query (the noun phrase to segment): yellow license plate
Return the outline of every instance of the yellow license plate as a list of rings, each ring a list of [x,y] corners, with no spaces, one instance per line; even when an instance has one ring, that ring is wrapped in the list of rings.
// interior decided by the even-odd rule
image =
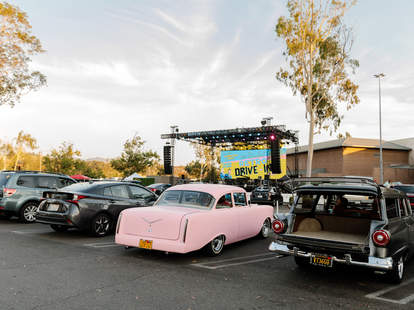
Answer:
[[[148,240],[140,239],[139,244],[139,248],[150,249],[152,249],[152,245],[153,241],[152,240]]]
[[[312,255],[311,258],[311,264],[319,266],[328,267],[332,267],[332,259],[330,256],[322,255]]]

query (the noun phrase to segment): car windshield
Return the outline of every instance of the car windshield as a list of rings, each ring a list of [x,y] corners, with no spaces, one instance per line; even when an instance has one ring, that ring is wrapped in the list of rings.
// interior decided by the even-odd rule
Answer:
[[[380,218],[380,210],[377,197],[372,195],[363,194],[333,193],[335,192],[323,193],[308,193],[304,192],[298,194],[294,207],[294,213],[297,214],[309,213],[341,216],[350,217]]]
[[[5,186],[11,175],[12,174],[2,173],[0,175],[0,188],[4,186]]]
[[[195,208],[201,208],[205,209],[210,208],[213,206],[215,200],[210,194],[203,192],[183,190],[170,190],[163,193],[155,204],[159,206],[175,206]]]
[[[412,184],[411,186],[405,185],[395,185],[397,186],[393,186],[393,188],[400,190],[406,193],[414,193],[414,187]]]

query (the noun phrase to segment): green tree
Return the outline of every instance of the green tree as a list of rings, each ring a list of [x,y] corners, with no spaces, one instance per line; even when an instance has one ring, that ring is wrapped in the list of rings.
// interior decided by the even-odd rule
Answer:
[[[289,65],[288,69],[281,68],[276,75],[277,79],[292,89],[294,95],[299,94],[305,103],[306,111],[306,118],[309,124],[309,133],[307,167],[306,176],[311,176],[313,152],[313,142],[314,134],[320,133],[322,129],[329,130],[331,134],[339,128],[342,118],[338,111],[338,103],[344,103],[347,109],[360,102],[357,93],[358,86],[349,79],[349,72],[353,73],[359,65],[358,61],[350,58],[350,51],[353,43],[351,30],[343,24],[343,17],[346,11],[357,2],[353,0],[288,0],[287,5],[290,17],[280,17],[276,26],[276,32],[278,37],[283,39],[285,44],[283,53]]]
[[[151,151],[145,151],[144,148],[145,141],[140,137],[136,133],[132,139],[128,140],[124,143],[124,149],[120,157],[115,159],[111,159],[111,164],[113,168],[121,173],[125,177],[132,174],[136,172],[139,173],[144,172],[147,168],[152,166],[157,163],[160,157],[156,152]]]
[[[3,170],[7,170],[9,158],[11,158],[14,154],[14,152],[13,147],[11,143],[5,142],[0,141],[0,154],[2,158],[2,168]]]
[[[79,159],[77,159],[75,163],[75,170],[74,174],[81,174],[89,177],[94,179],[105,178],[105,175],[103,170],[101,167],[99,162],[95,161],[87,161]]]
[[[218,173],[213,172],[217,170],[216,167],[220,165],[220,148],[213,148],[210,146],[194,143],[193,146],[196,155],[196,159],[201,165],[201,169],[199,177],[201,181],[201,179],[214,181],[216,179],[215,175]],[[206,178],[205,175],[207,172],[208,176]]]
[[[203,164],[198,160],[194,161],[193,161],[187,164],[184,169],[188,174],[190,176],[197,179],[202,179],[204,176],[206,169],[207,168],[205,164]]]
[[[61,173],[67,174],[68,175],[72,175],[76,173],[79,167],[79,159],[81,152],[75,149],[72,143],[63,142],[58,149],[54,149],[48,154],[43,157],[43,164],[46,171]]]
[[[36,139],[29,134],[25,134],[23,131],[19,131],[18,135],[14,140],[14,154],[15,152],[14,168],[12,169],[16,170],[18,166],[22,156],[25,151],[26,153],[26,148],[33,150],[37,148],[37,143]]]
[[[46,77],[38,71],[34,71],[30,70],[29,65],[32,56],[39,53],[44,52],[38,38],[31,33],[31,27],[26,14],[17,7],[4,2],[0,2],[0,105],[7,104],[12,106],[20,100],[21,96],[31,90],[35,90],[46,84]]]

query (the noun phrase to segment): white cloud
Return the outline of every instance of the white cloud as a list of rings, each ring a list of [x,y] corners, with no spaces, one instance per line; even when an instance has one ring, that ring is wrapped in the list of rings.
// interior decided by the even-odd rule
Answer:
[[[162,7],[156,2],[135,2],[128,4],[109,4],[105,7],[85,6],[84,10],[87,20],[72,19],[79,16],[67,11],[67,18],[61,20],[66,33],[55,33],[47,18],[34,20],[34,25],[40,25],[39,38],[46,38],[44,46],[52,46],[46,56],[36,59],[34,66],[48,76],[48,86],[25,97],[14,109],[0,107],[0,138],[11,138],[21,129],[37,137],[42,150],[46,151],[64,141],[72,141],[85,157],[112,157],[120,154],[123,142],[137,132],[147,141],[147,147],[161,152],[163,143],[159,134],[169,132],[169,125],[178,124],[182,131],[192,131],[257,126],[263,116],[273,116],[277,124],[285,124],[288,129],[299,130],[302,145],[307,143],[308,126],[304,117],[304,106],[299,97],[294,97],[289,89],[275,79],[275,73],[284,62],[281,53],[281,42],[275,40],[274,26],[278,18],[285,10],[280,3],[269,0],[252,5],[248,2],[209,1],[192,3],[178,1]],[[341,132],[349,131],[355,137],[376,137],[378,130],[378,82],[371,76],[381,71],[387,75],[383,82],[384,134],[385,139],[405,137],[414,130],[411,119],[414,96],[414,79],[411,72],[412,60],[399,59],[399,54],[394,52],[384,53],[378,46],[368,45],[359,39],[355,46],[355,58],[360,59],[361,65],[355,78],[360,86],[361,104],[349,111],[344,111],[345,116]],[[81,36],[89,47],[70,41],[65,43],[73,48],[71,52],[52,47],[60,42],[56,38],[73,38],[74,26],[81,22]],[[177,161],[182,164],[192,159],[193,153],[186,143],[179,142]],[[324,133],[316,137],[317,141],[335,138]],[[49,7],[48,14],[55,14],[58,7]],[[375,30],[362,27],[359,31],[371,32]],[[37,16],[32,12],[28,11],[29,16]]]

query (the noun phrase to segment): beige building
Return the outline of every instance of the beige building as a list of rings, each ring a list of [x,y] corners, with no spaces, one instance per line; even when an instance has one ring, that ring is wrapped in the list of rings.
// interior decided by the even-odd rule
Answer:
[[[379,140],[355,138],[350,137],[314,144],[314,152],[312,170],[312,176],[367,176],[372,177],[376,180],[380,181],[379,156]],[[411,145],[414,145],[414,139],[404,139],[400,145],[397,141],[391,142],[383,141],[383,156],[384,180],[397,181],[404,183],[414,183],[414,171],[412,150]],[[293,174],[296,166],[300,175],[305,175],[306,169],[306,163],[308,146],[300,146],[295,152],[295,148],[291,148],[287,150],[287,166]]]

